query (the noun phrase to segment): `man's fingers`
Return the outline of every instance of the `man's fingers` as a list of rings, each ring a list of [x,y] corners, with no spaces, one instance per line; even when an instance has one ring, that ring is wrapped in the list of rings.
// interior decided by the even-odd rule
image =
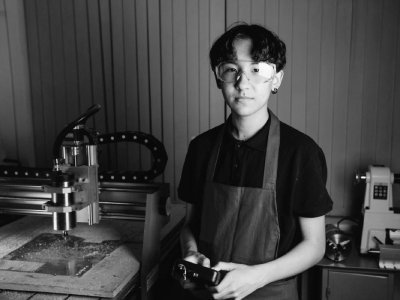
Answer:
[[[210,260],[205,256],[203,254],[199,261],[199,264],[203,265],[202,266],[210,268]]]
[[[235,264],[232,263],[221,262],[217,263],[214,267],[213,265],[212,269],[219,271],[223,270],[228,271],[230,271],[234,269],[235,265]]]

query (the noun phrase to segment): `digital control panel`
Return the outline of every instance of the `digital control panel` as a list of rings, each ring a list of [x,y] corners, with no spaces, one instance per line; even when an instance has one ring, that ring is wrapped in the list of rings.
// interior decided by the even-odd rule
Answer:
[[[388,186],[385,184],[380,184],[378,185],[374,185],[373,193],[373,199],[380,200],[387,200],[388,198]]]

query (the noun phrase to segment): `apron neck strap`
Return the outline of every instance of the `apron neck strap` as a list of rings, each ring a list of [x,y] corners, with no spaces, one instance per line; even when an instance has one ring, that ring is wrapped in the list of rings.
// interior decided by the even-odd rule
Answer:
[[[265,161],[264,170],[263,188],[275,188],[277,175],[278,163],[279,152],[280,142],[280,122],[278,118],[273,114],[271,110],[268,110],[271,120],[268,138]]]
[[[278,118],[268,108],[269,115],[271,122],[268,137],[264,170],[263,188],[268,188],[275,187],[278,163],[279,148],[280,142],[280,122]],[[217,160],[219,155],[220,147],[222,143],[224,133],[226,126],[226,121],[219,133],[211,154],[207,169],[206,181],[212,183],[215,172]]]
[[[226,126],[226,121],[224,125],[218,134],[216,142],[214,144],[213,148],[208,165],[207,169],[206,182],[212,182],[214,175],[216,167],[217,160],[219,155],[220,148],[223,138],[224,133]]]

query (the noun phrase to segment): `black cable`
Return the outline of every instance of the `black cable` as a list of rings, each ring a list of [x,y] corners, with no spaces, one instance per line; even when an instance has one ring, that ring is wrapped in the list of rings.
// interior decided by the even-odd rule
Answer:
[[[67,125],[59,134],[56,139],[53,146],[53,160],[60,158],[60,152],[59,150],[61,146],[62,142],[68,133],[76,126],[80,124],[85,124],[86,120],[91,116],[98,112],[100,110],[101,106],[99,104],[95,104],[89,108],[83,115],[79,117],[75,120]]]
[[[346,220],[351,221],[357,224],[358,227],[361,224],[356,219],[349,217],[345,217],[343,218],[337,222],[337,225],[336,225],[338,229],[342,231],[340,228],[340,224],[341,222]],[[353,234],[346,232],[343,231],[344,234],[345,232],[345,234],[350,236],[354,236]]]

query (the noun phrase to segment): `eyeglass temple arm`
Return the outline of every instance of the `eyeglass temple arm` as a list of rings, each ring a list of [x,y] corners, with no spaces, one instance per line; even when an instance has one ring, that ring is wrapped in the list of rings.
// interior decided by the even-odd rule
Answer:
[[[216,82],[218,88],[221,89],[221,81],[222,80],[218,79],[217,72],[217,67],[215,67],[213,71]]]

